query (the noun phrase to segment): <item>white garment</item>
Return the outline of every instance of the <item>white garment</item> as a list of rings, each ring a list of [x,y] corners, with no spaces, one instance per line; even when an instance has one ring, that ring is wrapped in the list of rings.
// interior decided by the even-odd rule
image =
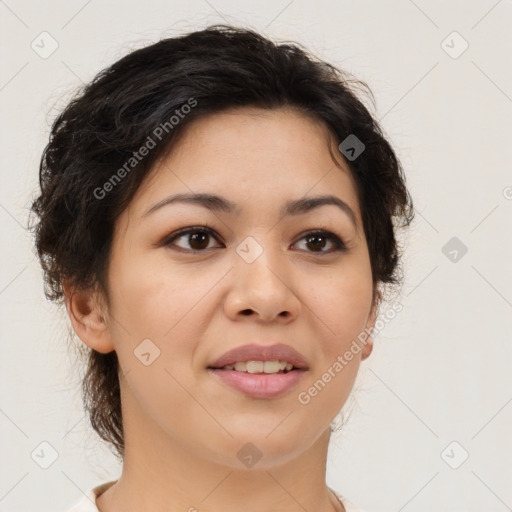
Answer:
[[[99,512],[96,503],[96,498],[108,489],[112,485],[117,481],[111,481],[102,484],[88,491],[79,502],[67,512]],[[331,491],[340,501],[344,505],[346,512],[363,512],[336,491],[329,487],[328,487]]]

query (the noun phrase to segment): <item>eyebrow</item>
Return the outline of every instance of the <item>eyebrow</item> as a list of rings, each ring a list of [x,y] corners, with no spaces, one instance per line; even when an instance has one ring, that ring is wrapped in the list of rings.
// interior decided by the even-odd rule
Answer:
[[[167,197],[157,203],[144,213],[142,217],[144,218],[165,206],[177,203],[183,203],[196,205],[204,207],[214,212],[218,212],[233,215],[239,215],[242,209],[235,203],[227,199],[217,195],[206,193],[182,193]],[[357,230],[357,223],[355,213],[349,205],[338,197],[331,195],[321,195],[321,196],[301,198],[302,199],[287,201],[281,210],[281,216],[291,216],[303,214],[325,205],[333,205],[339,207],[350,219]]]

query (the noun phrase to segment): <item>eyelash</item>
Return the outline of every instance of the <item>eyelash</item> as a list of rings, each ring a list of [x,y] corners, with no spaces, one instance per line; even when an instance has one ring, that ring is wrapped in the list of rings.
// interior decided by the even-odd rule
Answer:
[[[330,251],[306,251],[315,254],[330,254],[335,252],[344,251],[347,249],[343,240],[325,227],[321,226],[318,228],[307,232],[297,241],[300,241],[309,236],[323,236],[334,244],[334,249]],[[205,223],[205,225],[186,228],[173,233],[164,239],[161,244],[163,246],[169,246],[176,240],[187,235],[199,233],[208,234],[220,242],[213,227]],[[205,252],[210,249],[197,250],[191,249],[190,250],[179,247],[175,250],[196,253]]]

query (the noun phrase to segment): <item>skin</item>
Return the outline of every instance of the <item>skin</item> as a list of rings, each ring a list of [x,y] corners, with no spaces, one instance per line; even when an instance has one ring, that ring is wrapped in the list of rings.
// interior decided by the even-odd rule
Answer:
[[[351,390],[361,361],[370,355],[373,343],[370,337],[349,363],[306,406],[298,402],[298,393],[308,389],[350,346],[359,333],[374,326],[378,306],[372,302],[372,273],[354,181],[334,139],[324,124],[295,111],[282,109],[269,111],[246,107],[214,114],[190,123],[172,152],[154,167],[125,211],[117,218],[108,272],[109,306],[98,291],[65,288],[67,310],[76,334],[87,346],[104,354],[116,350],[121,365],[120,378],[125,438],[125,456],[121,478],[96,500],[100,512],[146,510],[154,512],[203,511],[289,512],[343,510],[326,486],[325,476],[330,423],[341,409]],[[275,341],[291,345],[303,355],[310,366],[297,387],[274,399],[254,399],[218,382],[205,368],[228,350],[249,343],[271,344]],[[168,205],[143,218],[147,209],[173,193],[212,192],[237,203],[241,211],[236,215],[210,211],[200,206],[180,203]],[[329,204],[298,216],[282,217],[278,213],[285,201],[331,193],[346,202],[355,214],[356,226],[340,208]],[[185,235],[166,246],[158,244],[176,230],[208,223],[215,232],[201,245]],[[344,240],[346,251],[334,251],[334,242],[308,243],[307,232],[323,227]],[[257,240],[264,252],[250,265],[235,250],[248,235]],[[143,339],[150,339],[160,350],[160,356],[146,367],[133,353]],[[252,468],[245,467],[236,454],[248,442],[254,443],[263,456]],[[341,168],[337,167],[329,152],[329,144]]]

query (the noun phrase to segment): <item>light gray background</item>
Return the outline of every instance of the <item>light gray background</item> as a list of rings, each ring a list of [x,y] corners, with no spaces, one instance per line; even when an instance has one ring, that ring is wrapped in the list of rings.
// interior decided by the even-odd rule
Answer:
[[[133,49],[179,33],[223,21],[252,27],[274,38],[298,40],[319,56],[367,81],[377,98],[377,115],[403,163],[418,213],[407,240],[405,263],[406,280],[400,300],[404,310],[377,335],[373,356],[362,365],[349,423],[331,445],[327,482],[366,511],[512,511],[512,441],[511,310],[512,306],[511,235],[512,184],[511,165],[512,60],[511,55],[511,0],[433,1],[419,0],[349,1],[261,0],[257,2],[226,0],[163,1],[54,1],[0,0],[1,33],[0,106],[2,112],[0,214],[2,248],[0,274],[1,356],[0,441],[0,511],[65,511],[93,486],[119,476],[120,468],[91,431],[80,404],[78,375],[66,345],[67,318],[43,297],[41,272],[25,227],[31,197],[36,192],[39,157],[48,137],[49,125],[76,85],[90,80],[98,71]],[[30,455],[45,440],[60,454],[48,469],[42,469]],[[30,47],[32,40],[41,47],[42,31],[46,31],[59,43],[56,52],[44,59]],[[469,250],[455,262],[443,253],[444,245],[456,236]],[[457,31],[470,47],[455,59],[464,42],[451,32]],[[457,470],[450,467],[459,464],[466,450],[470,456]]]

